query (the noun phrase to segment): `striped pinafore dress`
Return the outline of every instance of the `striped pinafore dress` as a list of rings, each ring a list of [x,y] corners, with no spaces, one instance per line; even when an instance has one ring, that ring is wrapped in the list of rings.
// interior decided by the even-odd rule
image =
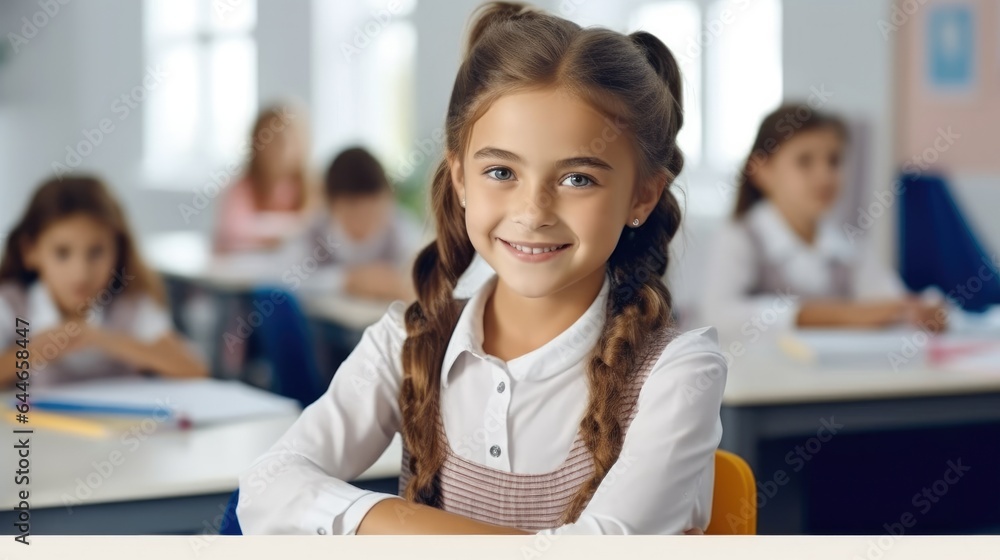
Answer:
[[[592,456],[578,432],[568,455],[560,466],[554,470],[543,474],[518,474],[487,467],[462,457],[453,451],[448,442],[440,416],[437,425],[446,456],[438,476],[440,503],[443,510],[483,522],[532,531],[558,527],[564,514],[581,485],[590,479],[594,472]],[[650,340],[627,389],[621,413],[624,433],[636,415],[639,393],[653,366],[665,347],[677,334],[676,330],[666,327]],[[411,475],[409,464],[410,455],[404,447],[399,489],[401,496]]]

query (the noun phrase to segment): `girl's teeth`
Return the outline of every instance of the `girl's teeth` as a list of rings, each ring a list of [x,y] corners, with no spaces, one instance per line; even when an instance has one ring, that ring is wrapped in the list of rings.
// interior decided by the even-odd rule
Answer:
[[[511,244],[514,248],[523,253],[528,254],[538,254],[545,253],[557,250],[562,246],[556,246],[545,248],[532,248],[520,246],[515,244]]]

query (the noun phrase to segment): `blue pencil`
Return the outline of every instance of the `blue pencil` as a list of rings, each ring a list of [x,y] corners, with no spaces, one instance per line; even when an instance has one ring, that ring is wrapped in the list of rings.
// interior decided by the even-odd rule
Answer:
[[[173,416],[174,412],[160,407],[137,407],[117,405],[91,404],[77,403],[64,401],[44,400],[30,400],[30,406],[35,409],[63,412],[71,412],[106,415],[145,416],[161,415],[165,412],[169,416]]]

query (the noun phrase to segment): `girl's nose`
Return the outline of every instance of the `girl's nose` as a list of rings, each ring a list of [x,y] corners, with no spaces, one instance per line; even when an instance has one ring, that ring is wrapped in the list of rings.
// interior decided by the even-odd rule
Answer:
[[[512,218],[514,222],[533,230],[552,225],[556,222],[555,211],[555,198],[548,188],[537,185],[524,185],[516,196]]]

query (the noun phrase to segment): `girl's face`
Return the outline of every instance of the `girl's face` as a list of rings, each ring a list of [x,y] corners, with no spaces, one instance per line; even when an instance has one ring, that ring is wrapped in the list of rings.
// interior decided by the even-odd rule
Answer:
[[[352,241],[360,243],[368,240],[382,232],[388,227],[392,212],[394,200],[391,194],[387,191],[374,195],[367,195],[339,197],[329,203],[329,211],[334,220],[343,230]]]
[[[835,128],[828,127],[799,133],[782,144],[773,155],[767,158],[754,174],[757,183],[768,198],[778,206],[810,220],[817,220],[832,207],[841,189],[843,137]]]
[[[468,145],[461,158],[448,157],[458,197],[466,199],[466,225],[473,247],[492,266],[503,283],[520,296],[535,298],[552,294],[586,279],[602,283],[606,264],[625,226],[638,217],[642,223],[655,205],[663,188],[637,188],[637,156],[631,143],[619,126],[577,97],[558,87],[514,93],[499,98],[474,125]]]
[[[81,313],[92,299],[98,296],[102,290],[109,286],[118,256],[115,244],[115,235],[111,229],[90,216],[80,214],[58,220],[46,228],[26,253],[26,265],[32,270],[36,271],[61,310],[67,314]]]

